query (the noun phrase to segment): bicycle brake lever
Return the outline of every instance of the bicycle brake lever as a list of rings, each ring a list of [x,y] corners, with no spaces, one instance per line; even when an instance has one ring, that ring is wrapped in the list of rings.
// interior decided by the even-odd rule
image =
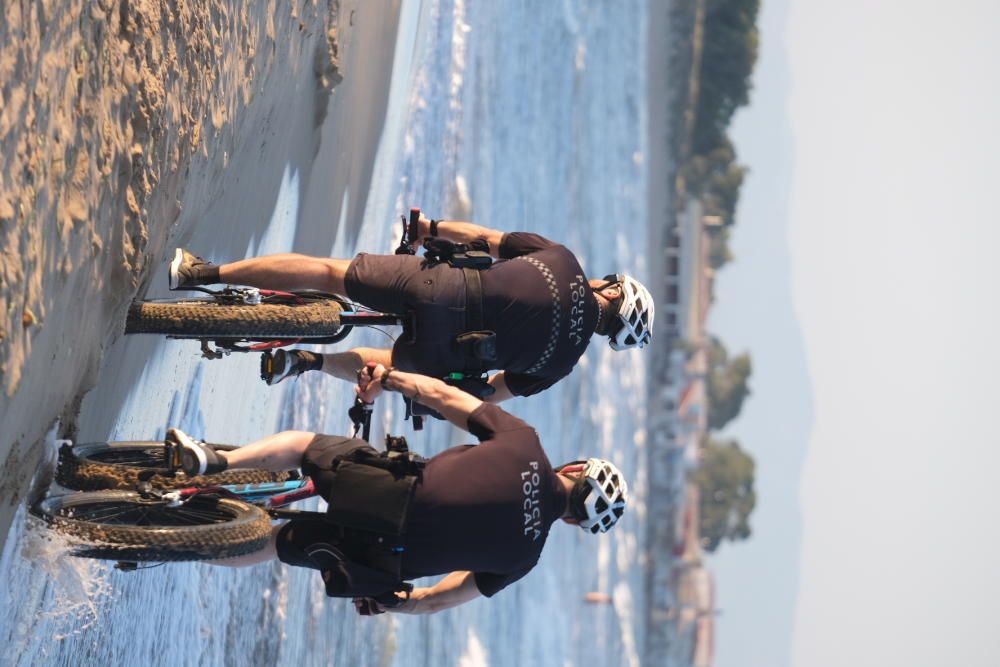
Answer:
[[[348,415],[351,420],[354,427],[353,437],[358,437],[359,431],[362,435],[362,439],[368,441],[370,434],[370,427],[373,404],[363,401],[360,397],[356,397],[354,405],[348,410]]]

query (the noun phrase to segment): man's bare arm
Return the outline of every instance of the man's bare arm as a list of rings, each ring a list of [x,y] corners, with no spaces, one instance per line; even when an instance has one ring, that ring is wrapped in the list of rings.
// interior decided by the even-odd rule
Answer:
[[[417,614],[431,614],[466,603],[482,595],[476,586],[474,574],[468,571],[456,571],[446,575],[443,579],[433,586],[428,588],[416,588],[411,592],[409,600],[398,607],[386,610],[398,613]]]
[[[513,393],[506,384],[504,371],[501,371],[488,378],[489,383],[496,391],[485,400],[491,403],[499,403],[510,399],[514,397]]]
[[[495,258],[499,258],[499,251],[504,232],[484,227],[470,222],[446,220],[439,220],[437,226],[437,233],[438,237],[459,243],[467,244],[479,238],[485,239],[489,246],[489,254]],[[422,216],[419,223],[419,233],[421,239],[430,236],[430,220]]]
[[[365,401],[372,401],[384,389],[400,393],[438,412],[453,424],[464,430],[468,430],[468,416],[484,403],[479,399],[438,379],[413,373],[392,370],[383,386],[382,379],[387,371],[382,365],[369,365],[359,379],[358,393]]]

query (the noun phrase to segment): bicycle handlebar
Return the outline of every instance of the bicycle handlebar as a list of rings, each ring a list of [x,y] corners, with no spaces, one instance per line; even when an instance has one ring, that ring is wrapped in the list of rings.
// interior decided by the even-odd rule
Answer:
[[[418,207],[410,208],[409,219],[408,221],[405,216],[401,216],[402,226],[403,227],[399,246],[395,249],[395,254],[406,254],[413,255],[417,252],[413,245],[418,240],[419,228],[419,222],[421,211]]]
[[[417,241],[418,238],[419,228],[418,228],[421,211],[419,207],[414,207],[410,209],[410,215],[407,238],[408,242],[412,244]]]
[[[362,440],[370,443],[370,434],[373,403],[366,402],[359,397],[355,397],[354,405],[348,410],[348,414],[352,421],[354,426],[354,430],[353,437],[357,438],[360,431]]]

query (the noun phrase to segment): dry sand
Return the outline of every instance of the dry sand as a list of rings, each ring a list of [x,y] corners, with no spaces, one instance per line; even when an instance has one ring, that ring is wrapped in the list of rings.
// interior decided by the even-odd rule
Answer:
[[[320,139],[356,138],[337,152],[336,164],[352,166],[331,180],[334,190],[352,187],[351,220],[363,213],[365,192],[380,134],[390,74],[399,1],[376,3],[353,0],[241,2],[101,1],[84,4],[52,1],[7,4],[0,25],[0,307],[7,316],[0,320],[0,532],[5,537],[15,507],[23,499],[43,448],[40,441],[58,419],[63,433],[74,433],[83,396],[96,383],[104,352],[121,332],[126,305],[151,282],[169,247],[192,237],[237,237],[232,247],[246,249],[245,239],[267,222],[268,211],[248,218],[246,228],[213,227],[205,217],[224,188],[230,200],[268,206],[262,192],[275,191],[287,160],[309,173],[324,157]],[[357,80],[349,79],[332,94],[353,61]],[[125,377],[138,368],[117,370]]]

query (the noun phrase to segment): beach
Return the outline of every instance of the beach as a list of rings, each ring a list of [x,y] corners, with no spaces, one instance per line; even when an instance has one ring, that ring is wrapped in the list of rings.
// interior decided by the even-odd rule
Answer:
[[[335,233],[341,201],[327,198],[350,189],[359,194],[342,217],[358,226],[385,111],[399,3],[343,2],[254,3],[235,9],[224,1],[178,5],[152,2],[94,3],[82,9],[69,3],[38,4],[22,15],[18,4],[8,5],[0,36],[0,79],[7,81],[0,116],[0,140],[5,158],[0,183],[0,304],[7,316],[0,324],[0,462],[0,535],[4,535],[46,450],[42,439],[55,425],[60,436],[76,434],[82,397],[97,383],[105,351],[121,333],[127,304],[155,281],[164,281],[163,262],[174,246],[203,238],[208,249],[246,251],[248,240],[264,228],[286,165],[295,165],[306,191],[314,162],[322,162],[322,187],[309,187],[331,224],[296,240],[305,247]],[[140,367],[115,367],[120,378],[139,371]],[[330,150],[319,151],[322,137]],[[117,400],[113,391],[102,400]]]

